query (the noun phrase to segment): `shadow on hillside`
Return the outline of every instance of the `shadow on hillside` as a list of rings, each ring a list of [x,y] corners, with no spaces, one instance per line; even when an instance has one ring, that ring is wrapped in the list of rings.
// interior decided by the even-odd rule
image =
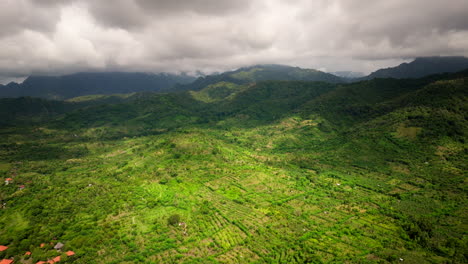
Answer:
[[[13,161],[28,161],[51,160],[61,160],[73,158],[78,158],[83,156],[87,154],[89,150],[85,147],[66,148],[58,146],[47,144],[43,144],[29,143],[19,144],[13,143],[11,144],[4,144],[2,147],[4,151],[5,155],[2,155],[2,159]]]

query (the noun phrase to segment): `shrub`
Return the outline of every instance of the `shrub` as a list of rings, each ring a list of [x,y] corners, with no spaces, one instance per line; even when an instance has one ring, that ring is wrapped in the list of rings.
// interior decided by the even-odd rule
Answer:
[[[169,226],[170,225],[176,226],[180,221],[180,215],[176,214],[174,214],[170,216],[167,221]]]

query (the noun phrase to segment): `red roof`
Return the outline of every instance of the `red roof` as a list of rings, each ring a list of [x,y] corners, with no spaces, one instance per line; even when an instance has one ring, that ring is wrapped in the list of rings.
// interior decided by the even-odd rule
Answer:
[[[3,251],[4,251],[9,248],[6,246],[0,245],[0,252]]]
[[[5,181],[12,181],[14,179],[10,178],[6,178]]]
[[[67,256],[71,256],[75,255],[75,252],[71,251],[67,251],[66,254]]]
[[[43,261],[39,261],[35,264],[44,264],[48,262]]]
[[[60,262],[61,258],[61,256],[58,256],[54,258],[53,261],[56,262]]]
[[[9,259],[2,259],[4,260],[0,261],[0,264],[9,264],[13,263],[13,260]]]
[[[30,253],[32,252],[28,251],[24,254],[27,255],[28,255],[28,256],[32,254]]]

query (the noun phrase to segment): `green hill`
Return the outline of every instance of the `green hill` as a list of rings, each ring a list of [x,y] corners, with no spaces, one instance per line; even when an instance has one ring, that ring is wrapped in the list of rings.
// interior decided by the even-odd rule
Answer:
[[[424,263],[466,263],[468,247],[467,230],[467,190],[468,72],[430,76],[419,79],[378,79],[348,84],[300,81],[251,81],[257,71],[249,70],[230,77],[232,81],[219,79],[192,91],[165,94],[137,93],[123,96],[78,98],[63,102],[29,98],[21,99],[31,111],[22,110],[21,119],[35,122],[15,122],[18,111],[10,111],[10,101],[0,101],[0,109],[15,124],[0,128],[0,174],[13,179],[11,183],[0,186],[0,244],[9,247],[0,253],[0,258],[15,258],[16,262],[48,260],[60,254],[51,248],[58,242],[65,243],[62,252],[73,250],[76,256],[62,256],[63,263]],[[34,117],[45,111],[43,106],[53,114],[41,119]],[[234,77],[249,81],[235,82]],[[32,252],[30,258],[24,255],[26,251]]]
[[[273,80],[286,81],[318,81],[334,83],[339,83],[344,81],[341,78],[331,74],[311,69],[303,69],[298,67],[294,67],[282,65],[270,64],[272,65],[257,65],[238,69],[234,71],[230,71],[215,75],[210,75],[203,77],[201,77],[189,84],[177,86],[179,90],[186,90],[199,91],[212,85],[218,85],[221,83],[235,85],[244,85],[262,81],[269,81]]]

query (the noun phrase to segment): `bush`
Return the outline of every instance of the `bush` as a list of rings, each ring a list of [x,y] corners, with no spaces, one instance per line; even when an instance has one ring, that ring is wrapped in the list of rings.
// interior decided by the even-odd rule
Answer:
[[[180,215],[176,214],[174,214],[170,216],[167,221],[168,223],[168,225],[172,225],[174,226],[178,225],[178,224],[180,221]]]

